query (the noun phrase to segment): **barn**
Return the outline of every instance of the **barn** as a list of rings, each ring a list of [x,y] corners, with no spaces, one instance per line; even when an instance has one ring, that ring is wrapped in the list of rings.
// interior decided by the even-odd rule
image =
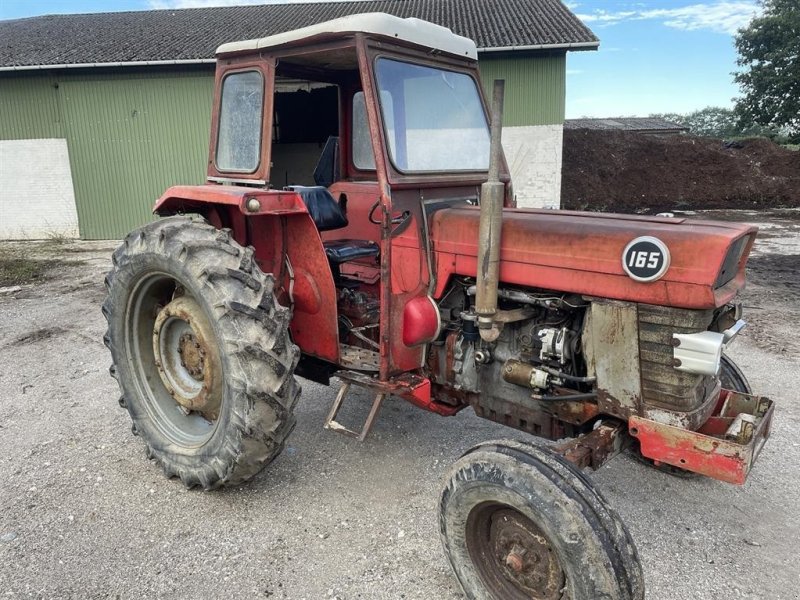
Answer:
[[[205,179],[212,97],[215,48],[228,41],[262,37],[352,14],[378,11],[435,22],[476,41],[484,86],[499,77],[506,80],[504,145],[513,175],[518,205],[558,207],[560,196],[562,142],[565,106],[567,52],[598,49],[598,38],[559,0],[365,0],[361,1],[299,3],[45,16],[0,22],[0,240],[61,236],[111,240],[150,220],[153,202],[169,185],[202,183]]]

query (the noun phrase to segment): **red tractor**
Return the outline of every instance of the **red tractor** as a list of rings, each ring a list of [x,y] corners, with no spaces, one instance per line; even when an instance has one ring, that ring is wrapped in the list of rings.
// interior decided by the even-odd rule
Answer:
[[[167,475],[207,490],[248,481],[280,453],[294,425],[293,409],[301,393],[296,376],[327,384],[334,375],[342,384],[324,426],[364,439],[388,394],[447,417],[469,406],[480,416],[557,443],[490,441],[469,450],[453,465],[439,502],[443,547],[468,598],[641,599],[644,593],[641,567],[629,532],[582,472],[627,449],[656,467],[742,484],[769,434],[773,402],[753,395],[744,376],[722,351],[743,326],[737,301],[757,229],[744,225],[668,218],[517,209],[500,141],[503,85],[496,81],[492,107],[481,92],[475,43],[431,23],[379,14],[353,16],[262,39],[226,44],[219,49],[206,185],[170,187],[154,206],[160,219],[128,235],[113,257],[104,307],[113,366],[134,430]],[[368,389],[376,396],[362,431],[350,431],[335,419],[352,385]]]

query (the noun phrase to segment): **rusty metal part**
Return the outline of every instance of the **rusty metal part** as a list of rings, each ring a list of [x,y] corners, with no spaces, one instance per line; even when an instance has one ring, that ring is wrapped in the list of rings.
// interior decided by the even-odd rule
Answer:
[[[538,600],[561,600],[566,582],[565,575],[557,555],[544,532],[529,518],[515,509],[499,503],[484,503],[475,507],[468,515],[466,529],[466,542],[469,553],[491,597],[512,600],[534,598]]]
[[[491,132],[490,163],[488,181],[481,186],[480,220],[478,242],[476,301],[475,308],[478,315],[478,327],[482,340],[489,342],[495,341],[499,335],[494,320],[497,307],[499,276],[500,245],[502,229],[502,214],[505,186],[499,179],[499,173],[501,158],[501,136],[504,88],[504,80],[495,80],[494,85],[491,112]]]
[[[350,382],[345,382],[340,389],[334,402],[327,416],[323,427],[348,436],[353,437],[363,442],[371,430],[383,402],[388,394],[381,392],[378,393],[373,401],[368,415],[360,431],[355,431],[346,427],[335,420],[352,385]]]
[[[339,371],[335,374],[344,382],[348,382],[376,393],[384,393],[388,395],[394,395],[404,399],[418,407],[445,416],[452,416],[466,406],[464,402],[452,402],[448,404],[440,402],[432,395],[432,386],[429,379],[412,373],[403,373],[387,380],[383,380],[373,377],[366,373],[361,373],[353,371]]]
[[[500,336],[506,324],[526,320],[532,318],[535,314],[535,310],[531,307],[516,308],[518,309],[505,310],[495,309],[490,323],[478,314],[478,324],[482,341],[487,342],[495,342]],[[483,322],[484,328],[480,327]]]
[[[547,372],[537,368],[533,365],[524,363],[515,359],[508,359],[503,366],[502,375],[504,380],[519,386],[541,389],[547,387],[549,376]]]
[[[664,463],[720,480],[738,484],[744,483],[751,468],[770,435],[774,406],[773,402],[767,398],[727,390],[723,390],[713,414],[697,432],[638,417],[631,417],[628,424],[630,435],[638,439],[642,455],[659,463]],[[737,430],[737,420],[744,425]],[[735,439],[725,439],[732,432]]]
[[[583,349],[586,359],[588,375],[596,377],[598,396],[598,402],[601,412],[624,419],[631,414],[640,414],[641,396],[639,333],[637,317],[637,304],[631,303],[593,298],[590,307],[587,311],[583,331]]]
[[[611,422],[604,422],[588,433],[563,443],[556,445],[553,450],[581,469],[588,467],[596,470],[619,453],[630,443],[630,439],[626,434],[626,426],[624,422],[613,421]]]
[[[510,401],[484,393],[468,395],[468,400],[477,416],[541,437],[553,440],[561,439],[574,435],[573,423],[579,420],[577,412],[584,406],[596,408],[596,405],[584,402],[565,402],[557,404],[572,405],[572,415],[575,419],[572,423],[563,418],[555,406],[551,407],[546,403],[537,402],[531,399],[527,399],[523,402],[516,400]]]
[[[202,347],[193,333],[184,332],[179,339],[178,352],[181,360],[181,364],[195,380],[202,381],[205,361],[205,348]]]
[[[363,371],[377,372],[380,367],[380,354],[375,351],[359,347],[344,344],[340,344],[340,364],[345,368]]]
[[[510,310],[497,310],[495,314],[494,320],[496,323],[503,324],[526,320],[532,318],[537,312],[531,307],[524,307]]]
[[[158,373],[167,391],[185,411],[197,411],[210,420],[215,420],[218,416],[222,398],[222,368],[213,330],[201,307],[192,297],[183,295],[175,298],[158,312],[153,329],[153,350]]]

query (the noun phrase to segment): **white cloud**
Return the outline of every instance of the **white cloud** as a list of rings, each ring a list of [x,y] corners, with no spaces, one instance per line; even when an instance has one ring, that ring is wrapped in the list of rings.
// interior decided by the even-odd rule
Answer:
[[[723,33],[734,33],[740,28],[746,26],[762,9],[754,2],[746,0],[721,2],[709,5],[695,4],[680,8],[668,9],[655,9],[643,12],[643,18],[664,19],[663,24],[669,27],[686,30],[709,29]]]
[[[583,73],[585,71],[578,69],[567,69],[566,71],[566,75],[569,76],[579,75]]]
[[[718,33],[733,34],[740,28],[745,26],[762,10],[756,0],[716,0],[718,1],[703,4],[697,3],[680,7],[610,12],[601,9],[590,13],[577,15],[586,22],[601,25],[612,25],[623,21],[640,20],[651,20],[660,21],[664,26],[688,31],[699,30],[710,30]]]
[[[577,14],[578,18],[588,23],[596,22],[608,24],[611,24],[626,20],[633,18],[638,18],[639,12],[635,11],[629,11],[609,12],[601,9],[589,14]]]

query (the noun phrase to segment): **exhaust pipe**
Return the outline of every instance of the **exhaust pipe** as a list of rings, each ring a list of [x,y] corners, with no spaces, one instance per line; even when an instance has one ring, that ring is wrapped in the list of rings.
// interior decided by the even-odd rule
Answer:
[[[499,278],[499,261],[504,193],[504,185],[499,179],[500,166],[502,149],[501,138],[504,92],[504,80],[494,80],[491,110],[490,160],[488,181],[482,184],[480,198],[480,216],[478,250],[478,262],[476,294],[476,308],[479,332],[482,340],[486,342],[494,342],[500,334],[500,330],[495,324],[494,317],[497,312],[497,305]]]

